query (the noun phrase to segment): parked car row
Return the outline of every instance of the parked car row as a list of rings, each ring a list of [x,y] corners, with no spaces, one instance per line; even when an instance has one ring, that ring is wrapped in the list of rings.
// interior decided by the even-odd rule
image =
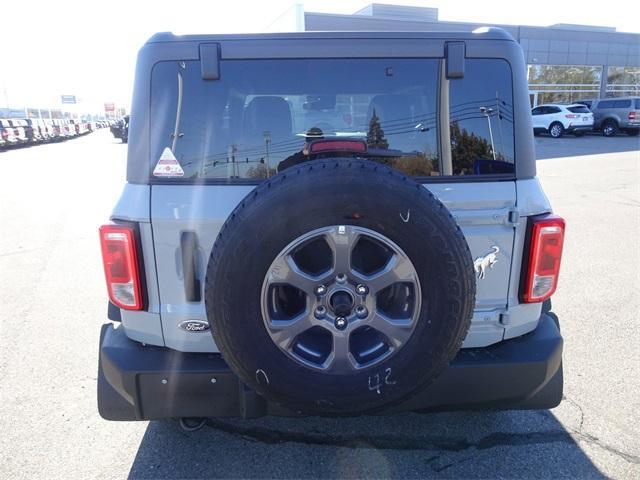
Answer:
[[[126,115],[119,120],[114,123],[110,125],[110,130],[115,139],[120,139],[124,143],[128,143],[128,132],[130,115]]]
[[[532,109],[532,113],[534,134],[547,133],[552,137],[557,138],[567,133],[577,136],[581,136],[590,131],[602,132],[604,136],[610,137],[622,132],[634,137],[640,133],[640,97],[621,97],[619,98],[593,99],[584,99],[569,105],[557,104],[546,104],[537,106]]]
[[[19,147],[66,140],[87,134],[99,128],[109,127],[109,123],[105,121],[99,122],[92,122],[70,119],[0,119],[0,149]]]

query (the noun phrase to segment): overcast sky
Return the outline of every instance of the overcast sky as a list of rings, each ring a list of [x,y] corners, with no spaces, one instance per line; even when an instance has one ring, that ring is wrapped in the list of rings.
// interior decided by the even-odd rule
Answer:
[[[175,33],[239,33],[264,31],[268,25],[296,2],[289,0],[266,0],[262,1],[232,0],[221,1],[169,0],[142,1],[138,0],[72,1],[31,0],[20,4],[12,16],[1,15],[0,29],[3,47],[0,65],[0,106],[20,107],[24,106],[59,107],[59,95],[70,94],[80,97],[86,110],[98,109],[104,101],[113,101],[122,106],[129,107],[136,52],[149,36],[158,31],[171,31]],[[534,2],[519,2],[511,0],[424,0],[387,0],[380,3],[437,7],[440,20],[550,26],[555,23],[568,23],[616,27],[620,31],[640,33],[640,8],[637,0],[611,2],[611,7],[604,7],[602,2],[563,2],[556,0],[538,0]],[[303,2],[306,11],[350,14],[372,2],[365,0],[312,0]]]

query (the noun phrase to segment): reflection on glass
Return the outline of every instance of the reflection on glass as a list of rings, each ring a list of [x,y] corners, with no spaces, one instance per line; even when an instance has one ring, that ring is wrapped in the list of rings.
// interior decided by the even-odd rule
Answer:
[[[411,176],[440,176],[440,157],[437,109],[440,60],[436,59],[395,59],[321,59],[225,60],[221,62],[221,77],[215,81],[202,81],[199,61],[161,62],[154,67],[151,85],[150,163],[154,166],[164,148],[170,148],[183,168],[186,180],[215,179],[266,179],[287,168],[314,159],[341,156],[366,158],[389,166]],[[468,59],[464,79],[451,81],[450,96],[454,174],[479,174],[488,172],[485,160],[513,164],[513,118],[510,68],[505,61]],[[309,148],[313,142],[330,141],[322,150]],[[363,144],[364,151],[351,149],[349,142]],[[176,81],[178,72],[183,82],[179,85]]]
[[[265,179],[291,166],[313,159],[349,155],[367,158],[396,168],[409,175],[438,175],[438,156],[436,111],[439,59],[289,59],[284,60],[231,60],[221,62],[221,79],[216,81],[202,81],[199,62],[160,62],[154,69],[152,77],[151,161],[154,165],[165,146],[171,148],[185,172],[185,179]],[[308,144],[321,139],[364,141],[367,151],[346,153],[339,150],[310,153]],[[183,80],[180,93],[176,81],[177,71]],[[180,110],[179,131],[176,131],[176,112]]]
[[[513,139],[513,117],[511,71],[507,63],[503,60],[467,59],[465,66],[465,76],[461,79],[451,80],[449,88],[450,94],[450,132],[453,175],[512,173],[514,160]]]

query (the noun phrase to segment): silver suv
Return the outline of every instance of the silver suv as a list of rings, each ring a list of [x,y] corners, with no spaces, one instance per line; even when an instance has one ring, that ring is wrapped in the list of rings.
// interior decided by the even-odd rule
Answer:
[[[502,30],[490,28],[471,33],[323,33],[187,36],[157,34],[139,52],[129,134],[127,181],[109,222],[99,229],[109,299],[108,322],[101,328],[97,406],[107,420],[312,414],[337,415],[441,409],[500,408],[534,409],[555,407],[562,398],[562,338],[549,299],[557,287],[565,224],[553,212],[537,178],[525,62],[519,44]]]
[[[607,137],[613,136],[620,132],[628,133],[627,134],[635,137],[640,131],[640,97],[620,97],[616,98],[596,99],[587,99],[576,102],[587,106],[594,113],[594,129],[601,131]]]

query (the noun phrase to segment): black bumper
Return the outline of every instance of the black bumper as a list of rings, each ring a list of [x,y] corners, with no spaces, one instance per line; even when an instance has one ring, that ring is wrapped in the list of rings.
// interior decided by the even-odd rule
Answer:
[[[578,132],[588,132],[593,131],[593,125],[571,125],[565,130],[569,133]]]
[[[295,415],[269,403],[262,397],[243,385],[231,371],[219,354],[181,353],[167,348],[144,346],[127,338],[122,328],[115,329],[110,323],[101,328],[98,383],[98,405],[101,416],[109,420],[140,420],[173,417],[236,417],[253,418],[265,415]],[[408,401],[388,412],[479,409],[530,409],[551,408],[559,404],[562,397],[562,338],[554,320],[553,313],[542,315],[537,329],[521,337],[487,347],[461,350],[444,373],[429,387]]]

